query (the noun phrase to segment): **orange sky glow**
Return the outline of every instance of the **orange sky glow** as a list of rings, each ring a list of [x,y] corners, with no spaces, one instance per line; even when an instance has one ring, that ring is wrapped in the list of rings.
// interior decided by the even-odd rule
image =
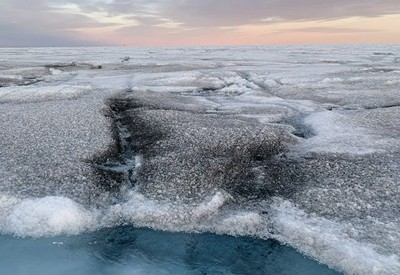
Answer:
[[[124,0],[87,0],[81,1],[35,0],[36,6],[27,8],[21,0],[0,0],[4,2],[0,15],[0,46],[68,46],[72,45],[115,46],[182,46],[237,45],[290,44],[358,44],[362,43],[389,44],[400,44],[400,0],[366,0],[360,3],[353,1],[336,0],[330,3],[320,0],[309,0],[302,2],[291,0],[274,1],[266,0],[253,0],[243,1],[237,0],[205,1],[185,0],[180,1],[140,0],[136,1]]]
[[[262,25],[245,25],[234,27],[221,28],[218,30],[209,31],[206,29],[198,29],[186,30],[178,27],[174,28],[165,28],[164,32],[155,32],[140,36],[122,34],[113,29],[82,29],[77,31],[77,35],[83,37],[89,37],[94,41],[104,42],[111,45],[150,46],[161,46],[165,45],[169,46],[212,45],[251,45],[274,44],[357,44],[361,43],[375,44],[400,44],[400,29],[394,26],[400,26],[400,15],[390,15],[373,18],[364,18],[358,17],[327,21],[317,21],[291,22]]]

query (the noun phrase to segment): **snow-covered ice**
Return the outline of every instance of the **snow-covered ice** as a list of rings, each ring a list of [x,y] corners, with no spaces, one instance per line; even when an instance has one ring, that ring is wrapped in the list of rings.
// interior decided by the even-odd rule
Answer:
[[[271,47],[198,48],[85,48],[0,49],[0,233],[26,237],[70,235],[124,225],[130,225],[177,232],[208,232],[238,236],[252,236],[264,239],[273,238],[339,271],[349,274],[400,274],[400,46],[337,46]]]

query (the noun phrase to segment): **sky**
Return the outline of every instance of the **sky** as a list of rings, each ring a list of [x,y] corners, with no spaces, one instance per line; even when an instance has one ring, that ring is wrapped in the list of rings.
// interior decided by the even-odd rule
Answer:
[[[225,0],[45,0],[0,0],[0,47],[67,46],[153,46],[229,45],[299,44],[357,44],[361,43],[388,44],[400,44],[400,0]]]

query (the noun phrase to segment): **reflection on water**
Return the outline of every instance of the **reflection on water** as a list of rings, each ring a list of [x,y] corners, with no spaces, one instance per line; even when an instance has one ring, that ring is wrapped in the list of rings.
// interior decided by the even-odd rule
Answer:
[[[147,229],[138,229],[126,226],[71,237],[63,236],[51,238],[31,239],[18,239],[7,236],[0,236],[0,274],[71,274],[75,275],[88,274],[223,274],[339,274],[325,266],[305,257],[294,250],[275,241],[267,241],[250,238],[236,238],[228,236],[220,236],[212,234],[192,234],[160,232]]]

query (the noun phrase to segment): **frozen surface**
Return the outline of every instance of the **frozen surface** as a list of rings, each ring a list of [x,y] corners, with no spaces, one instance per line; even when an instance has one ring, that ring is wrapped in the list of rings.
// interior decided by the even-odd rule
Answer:
[[[169,48],[165,49],[103,48],[0,49],[0,229],[6,242],[18,242],[6,236],[33,237],[72,235],[126,225],[178,232],[206,232],[278,240],[339,271],[350,274],[400,274],[400,55],[398,46],[334,46],[322,47]]]

